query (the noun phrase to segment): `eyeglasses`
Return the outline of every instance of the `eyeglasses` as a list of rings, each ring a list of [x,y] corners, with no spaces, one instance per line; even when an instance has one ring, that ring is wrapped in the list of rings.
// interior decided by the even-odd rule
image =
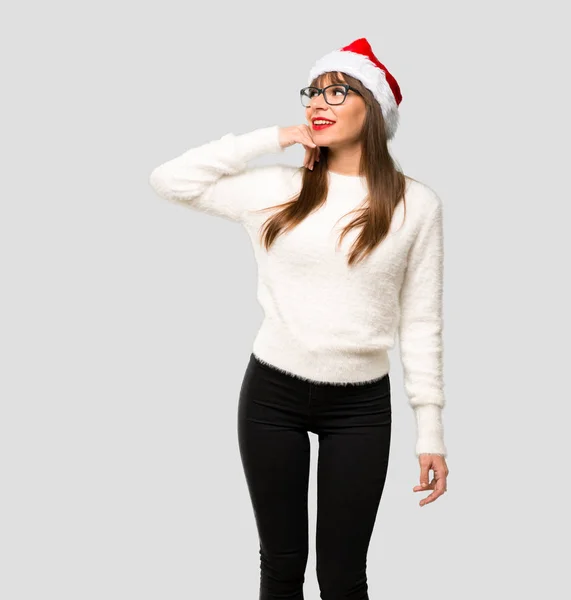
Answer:
[[[350,89],[351,90],[360,95],[359,91],[347,84],[333,84],[323,88],[311,87],[306,87],[300,90],[300,96],[302,105],[306,107],[310,105],[311,99],[316,97],[323,93],[326,103],[333,105],[338,105],[343,104]]]

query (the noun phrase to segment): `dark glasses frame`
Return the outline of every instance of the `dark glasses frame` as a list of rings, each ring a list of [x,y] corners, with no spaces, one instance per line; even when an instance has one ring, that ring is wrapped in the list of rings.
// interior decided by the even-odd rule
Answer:
[[[347,97],[349,89],[350,90],[360,95],[361,95],[359,91],[351,86],[347,84],[331,84],[324,88],[320,88],[312,86],[303,87],[300,91],[300,100],[303,106],[306,107],[303,103],[304,92],[307,90],[316,90],[318,93],[316,97],[323,94],[326,103],[333,106],[338,106],[344,103]],[[327,101],[327,97],[325,94],[325,90],[332,87],[341,87],[345,89],[345,95],[343,99],[340,103],[333,104]],[[306,94],[308,101],[312,100]]]

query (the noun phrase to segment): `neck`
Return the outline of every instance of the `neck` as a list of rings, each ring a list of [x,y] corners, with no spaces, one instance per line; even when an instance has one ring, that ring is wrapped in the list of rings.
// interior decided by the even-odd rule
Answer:
[[[359,171],[361,155],[361,146],[359,142],[351,145],[346,145],[341,148],[329,148],[328,157],[327,156],[328,169],[337,173],[344,175],[356,176],[360,175]]]

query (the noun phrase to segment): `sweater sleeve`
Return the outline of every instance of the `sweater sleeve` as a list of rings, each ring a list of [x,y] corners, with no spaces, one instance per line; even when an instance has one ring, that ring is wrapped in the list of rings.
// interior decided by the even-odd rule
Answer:
[[[258,129],[239,135],[228,133],[220,138],[190,149],[181,155],[156,167],[150,174],[149,183],[156,193],[162,198],[186,205],[190,208],[234,221],[241,221],[245,210],[256,193],[262,193],[267,183],[261,181],[261,176],[269,170],[263,167],[245,169],[249,160],[267,153],[279,153],[284,151],[279,142],[279,126],[275,125]]]
[[[401,313],[399,328],[400,351],[402,363],[405,390],[415,413],[417,430],[416,456],[425,453],[448,455],[443,437],[442,410],[445,405],[443,382],[442,302],[443,298],[443,220],[441,199],[435,195],[435,202],[423,219],[409,253],[408,262],[400,295]]]

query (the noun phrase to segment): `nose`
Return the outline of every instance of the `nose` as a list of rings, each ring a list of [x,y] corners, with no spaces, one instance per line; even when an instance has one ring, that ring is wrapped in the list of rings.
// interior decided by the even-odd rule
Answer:
[[[324,93],[323,92],[318,95],[311,98],[310,101],[310,106],[313,108],[319,107],[323,108],[327,108],[329,106],[326,102],[324,97]]]

